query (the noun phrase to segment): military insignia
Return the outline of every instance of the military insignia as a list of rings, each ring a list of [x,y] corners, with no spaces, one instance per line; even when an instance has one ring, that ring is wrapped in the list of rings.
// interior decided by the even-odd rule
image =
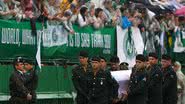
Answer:
[[[101,80],[100,84],[103,85],[103,81]]]
[[[146,81],[146,77],[145,78],[144,76],[143,81]]]
[[[134,82],[137,83],[137,80]]]
[[[158,77],[160,75],[157,74],[154,76]]]
[[[174,78],[174,75],[170,75],[171,78]]]

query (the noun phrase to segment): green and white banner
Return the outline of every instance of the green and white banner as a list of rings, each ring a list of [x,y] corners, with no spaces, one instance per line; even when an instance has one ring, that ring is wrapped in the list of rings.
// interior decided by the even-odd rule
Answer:
[[[131,67],[134,66],[135,62],[135,56],[138,54],[143,54],[144,49],[144,45],[142,37],[140,32],[138,28],[134,27],[131,27],[129,31],[129,29],[123,29],[119,26],[117,26],[117,54],[120,59],[120,62],[125,62],[129,63],[130,68]]]
[[[31,29],[30,22],[28,21],[21,22],[17,22],[14,20],[2,20],[0,19],[0,53],[0,57],[1,59],[14,58],[15,56],[22,55],[31,57],[35,57],[36,53],[36,48],[35,44],[37,43],[36,40],[36,36],[32,36],[31,33]],[[42,27],[41,23],[36,23],[37,31],[37,37],[42,36],[42,30],[41,32]]]
[[[66,32],[62,26],[52,26],[52,29],[49,25],[46,31],[43,36],[43,46],[44,46],[42,55],[43,54],[46,58],[47,57],[53,56],[53,58],[59,58],[72,59],[70,60],[76,59],[78,55],[81,50],[86,50],[89,52],[90,56],[99,55],[103,56],[109,59],[111,55],[113,55],[115,52],[115,43],[116,28],[105,28],[98,30],[96,30],[92,27],[86,27],[80,28],[79,26],[75,25],[73,27],[75,31],[75,34],[70,34],[66,33]]]
[[[81,50],[86,50],[90,53],[90,57],[96,55],[101,55],[109,59],[111,55],[115,54],[116,50],[115,41],[116,32],[116,28],[112,27],[102,28],[104,29],[96,30],[90,26],[82,28],[76,25],[73,26],[75,33],[74,35],[68,34],[65,30],[62,25],[54,25],[46,26],[42,31],[42,24],[40,23],[36,23],[37,31],[37,41],[39,38],[38,36],[42,36],[41,51],[41,55],[42,59],[58,59],[63,58],[68,59],[74,61],[76,61],[78,55]],[[18,55],[22,55],[26,56],[35,57],[37,48],[35,45],[37,42],[36,41],[36,37],[31,35],[31,30],[30,23],[29,21],[19,22],[19,23],[14,20],[0,20],[0,53],[0,58],[3,59],[9,58],[13,58]]]

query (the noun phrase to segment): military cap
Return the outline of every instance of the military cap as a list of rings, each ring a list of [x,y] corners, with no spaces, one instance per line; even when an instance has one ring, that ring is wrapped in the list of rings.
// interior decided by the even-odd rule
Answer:
[[[110,60],[110,62],[115,63],[119,63],[120,61],[118,56],[112,56]]]
[[[16,57],[13,61],[13,63],[14,65],[18,63],[23,63],[24,62],[24,58],[19,56],[20,57]]]
[[[162,57],[162,59],[167,60],[171,60],[171,57],[169,55],[165,54],[163,54]]]
[[[101,60],[102,58],[105,62],[108,61],[104,58],[106,57],[100,56],[99,56]]]
[[[92,57],[91,61],[96,61],[100,62],[100,57],[99,57],[96,56]]]
[[[139,61],[145,62],[146,60],[145,56],[141,54],[139,54],[136,56],[136,60],[141,60]]]
[[[88,52],[83,50],[81,52],[80,50],[79,56],[84,57],[88,57]]]
[[[156,53],[152,52],[151,54],[150,52],[148,56],[151,57],[155,57],[153,58],[158,59],[158,57]]]
[[[122,62],[120,65],[128,66],[129,64],[126,62]]]

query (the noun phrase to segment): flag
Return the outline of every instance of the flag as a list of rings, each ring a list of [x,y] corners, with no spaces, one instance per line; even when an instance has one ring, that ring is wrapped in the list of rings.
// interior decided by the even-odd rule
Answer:
[[[39,67],[41,70],[41,48],[40,50],[41,44],[41,36],[38,36],[38,42],[37,47],[36,60]]]
[[[144,48],[144,43],[140,32],[138,28],[136,27],[132,27],[130,28],[130,32],[128,31],[129,29],[123,29],[119,26],[117,26],[117,55],[120,59],[120,62],[125,62],[129,63],[129,66],[132,67],[135,65],[135,58],[137,54],[143,54]]]
[[[162,33],[161,31],[160,40],[161,52],[163,55],[165,52],[165,45],[164,40],[165,42],[165,31],[163,31]]]
[[[156,14],[148,9],[147,8],[147,13],[149,17],[150,20],[152,20],[152,19]]]
[[[182,39],[181,40],[181,35],[183,32],[182,30],[182,33],[178,27],[176,30],[175,28],[175,40],[174,45],[173,52],[178,52],[176,53],[184,52],[185,51],[185,47],[183,47],[183,42],[181,41]]]
[[[181,31],[181,40],[183,44],[183,47],[185,47],[185,31]]]

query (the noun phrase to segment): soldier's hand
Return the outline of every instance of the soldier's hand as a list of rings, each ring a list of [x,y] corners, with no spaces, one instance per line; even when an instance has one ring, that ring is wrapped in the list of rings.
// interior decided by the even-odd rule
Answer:
[[[30,92],[27,96],[27,100],[32,100],[32,95],[30,95]]]

